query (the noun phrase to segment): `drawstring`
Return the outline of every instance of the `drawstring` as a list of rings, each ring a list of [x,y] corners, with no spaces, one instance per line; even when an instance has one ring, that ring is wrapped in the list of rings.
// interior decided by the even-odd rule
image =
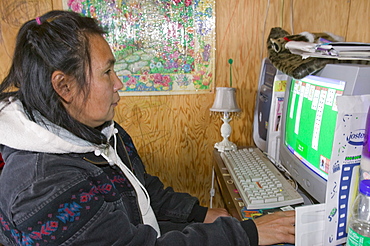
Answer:
[[[133,173],[122,161],[117,152],[117,136],[118,130],[112,127],[110,130],[111,132],[113,128],[113,132],[107,133],[108,136],[113,135],[114,141],[113,147],[109,145],[103,146],[93,152],[98,156],[100,155],[108,161],[110,165],[117,165],[121,170],[127,178],[134,188],[137,195],[138,204],[141,214],[143,223],[152,226],[157,232],[157,237],[161,236],[159,225],[153,210],[150,204],[150,197],[147,191],[141,182],[137,178]],[[124,151],[125,151],[129,161],[130,159],[125,146],[123,142]],[[147,202],[147,207],[145,208],[145,199]]]
[[[114,164],[114,161],[112,160],[99,149],[95,149],[94,153],[96,156],[100,156],[100,155],[105,159],[106,159],[111,166],[115,165]]]
[[[96,149],[94,150],[94,154],[97,156],[101,156],[108,161],[108,163],[112,166],[116,165],[115,164],[113,160],[109,158],[110,157],[106,155],[102,150],[102,148],[100,149]],[[114,139],[114,143],[115,157],[118,158],[118,156],[116,150],[116,145],[117,141],[116,139],[116,135],[118,132],[118,131],[115,127],[113,133]],[[109,146],[108,148],[106,147],[107,152],[109,152]]]
[[[147,208],[143,215],[146,215],[150,209],[150,197],[146,189],[143,185],[132,172],[125,164],[124,165],[118,155],[117,150],[117,138],[116,134],[118,133],[118,129],[114,128],[113,132],[114,144],[114,148],[113,148],[116,160],[117,163],[116,163],[103,152],[102,149],[96,149],[94,152],[95,155],[98,156],[100,155],[107,160],[110,165],[112,166],[116,164],[117,165],[122,169],[125,169],[135,180],[137,182],[144,193],[147,199]],[[106,148],[107,152],[109,152],[109,148],[110,147]]]

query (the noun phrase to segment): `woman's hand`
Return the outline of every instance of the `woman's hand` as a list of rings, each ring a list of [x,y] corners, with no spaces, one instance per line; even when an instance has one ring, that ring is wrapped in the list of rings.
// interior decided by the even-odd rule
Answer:
[[[295,226],[294,228],[295,220],[295,211],[293,210],[291,211],[281,211],[270,214],[265,215],[257,218],[254,221],[257,227],[259,238],[259,245],[270,245],[278,243],[288,243],[295,244]]]
[[[230,216],[226,209],[222,208],[209,208],[206,215],[204,222],[205,223],[211,223],[215,221],[218,217],[226,217]]]

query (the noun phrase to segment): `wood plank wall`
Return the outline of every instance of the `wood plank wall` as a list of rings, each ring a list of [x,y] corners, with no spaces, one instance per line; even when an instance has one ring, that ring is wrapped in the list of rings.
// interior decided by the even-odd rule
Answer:
[[[228,59],[232,58],[234,62],[232,66],[233,86],[237,88],[237,99],[243,113],[231,121],[233,132],[230,140],[239,145],[253,145],[252,132],[253,112],[260,68],[261,60],[266,54],[265,42],[271,28],[280,26],[291,33],[328,31],[344,37],[348,41],[370,42],[370,0],[323,1],[319,0],[272,0],[268,1],[254,0],[216,0],[216,86],[229,86],[229,68]],[[212,150],[214,143],[221,140],[220,132],[221,120],[211,116],[209,110],[213,103],[214,93],[198,95],[152,96],[140,97],[122,97],[116,112],[116,119],[131,135],[147,167],[148,172],[160,177],[166,185],[172,186],[177,191],[188,192],[200,198],[201,205],[209,205],[209,189],[211,185]],[[9,66],[16,32],[20,24],[51,9],[61,9],[62,5],[60,0],[13,0],[15,1],[0,1],[0,79],[3,79]],[[217,195],[213,206],[223,206],[222,200]]]

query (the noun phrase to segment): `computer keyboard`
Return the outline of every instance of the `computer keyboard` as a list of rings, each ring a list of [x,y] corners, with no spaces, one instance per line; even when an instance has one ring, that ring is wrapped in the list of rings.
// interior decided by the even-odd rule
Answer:
[[[272,163],[258,148],[251,147],[249,148],[238,149],[237,151],[232,151],[222,152],[220,155],[232,178],[247,209],[257,209],[274,208],[303,203],[303,197],[292,186]]]

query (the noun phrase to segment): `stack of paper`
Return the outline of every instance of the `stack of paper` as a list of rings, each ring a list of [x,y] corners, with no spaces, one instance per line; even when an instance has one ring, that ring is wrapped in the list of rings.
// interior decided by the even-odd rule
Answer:
[[[291,53],[301,55],[304,60],[309,57],[330,58],[342,60],[370,60],[370,43],[348,42],[336,42],[320,44],[307,42],[297,41],[289,41],[285,46]]]

